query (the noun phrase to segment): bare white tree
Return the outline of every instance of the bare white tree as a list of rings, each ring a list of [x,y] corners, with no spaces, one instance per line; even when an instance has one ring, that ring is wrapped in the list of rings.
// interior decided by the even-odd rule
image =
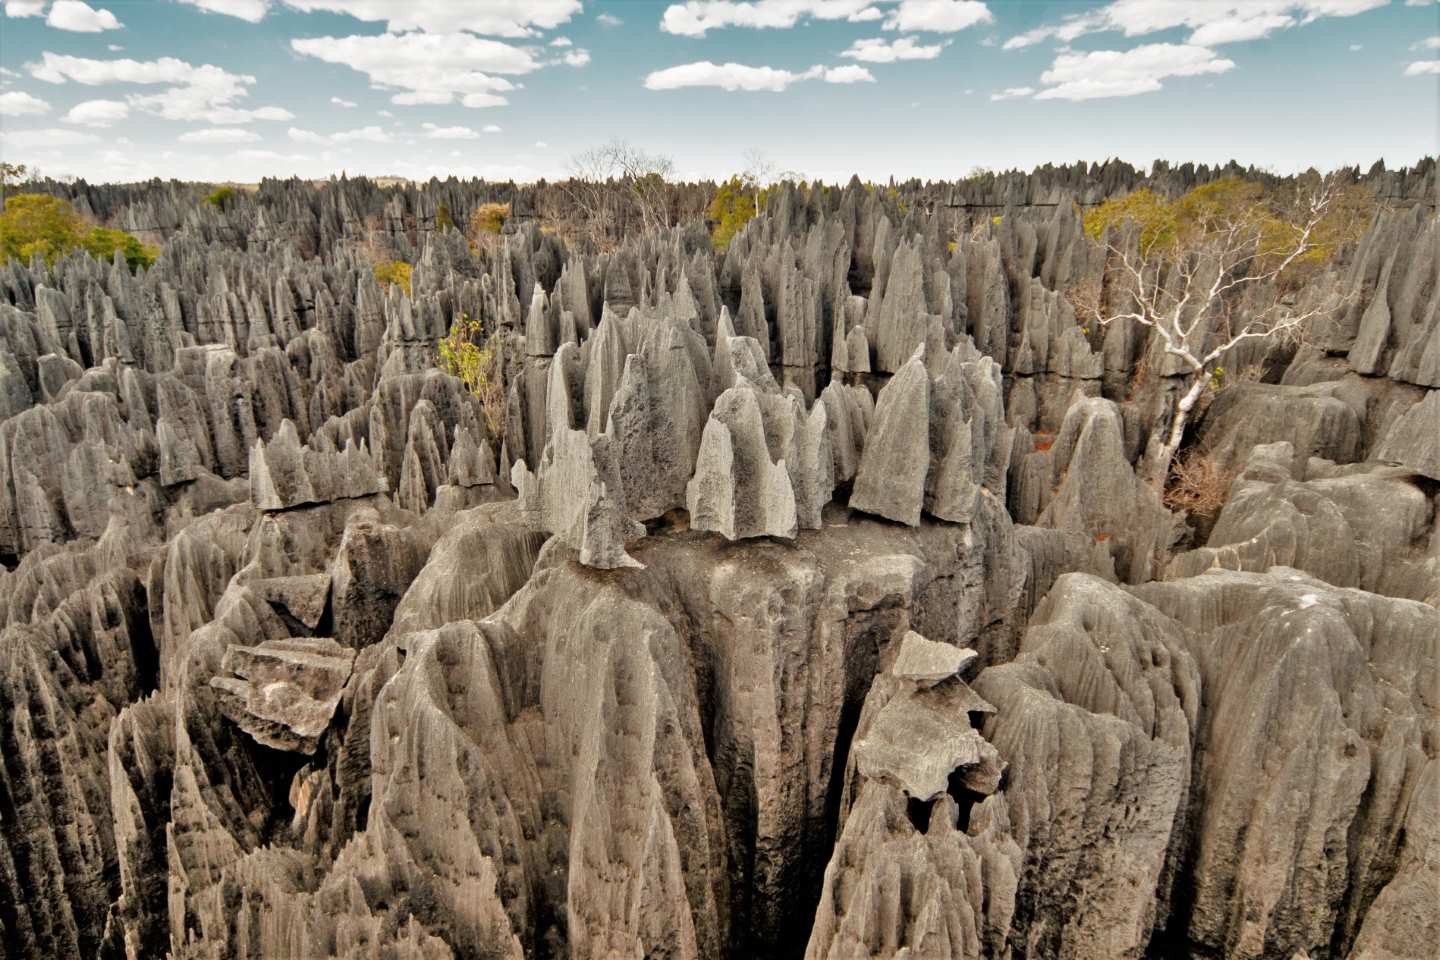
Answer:
[[[1281,276],[1307,254],[1323,245],[1319,233],[1336,194],[1332,180],[1326,180],[1299,202],[1289,218],[1280,218],[1258,199],[1211,212],[1162,241],[1143,242],[1123,248],[1107,241],[1107,272],[1114,276],[1108,305],[1100,288],[1079,292],[1071,298],[1081,316],[1100,325],[1131,323],[1154,330],[1165,355],[1178,359],[1188,382],[1177,394],[1169,428],[1150,442],[1141,472],[1156,489],[1163,488],[1188,423],[1222,357],[1238,345],[1252,339],[1300,339],[1316,316],[1334,307],[1333,302],[1297,306],[1282,295]]]
[[[650,153],[621,139],[615,139],[606,144],[588,149],[572,156],[570,163],[572,181],[567,190],[590,224],[603,228],[613,222],[617,213],[615,202],[619,193],[627,193],[638,209],[643,225],[647,228],[669,225],[667,181],[674,178],[675,162],[667,156]],[[623,189],[616,192],[614,184],[619,184]]]
[[[755,148],[749,148],[744,155],[745,166],[739,176],[742,187],[753,196],[756,216],[761,213],[761,194],[764,189],[778,182],[799,182],[805,178],[802,174],[793,170],[779,170],[774,162],[768,159],[764,152]]]

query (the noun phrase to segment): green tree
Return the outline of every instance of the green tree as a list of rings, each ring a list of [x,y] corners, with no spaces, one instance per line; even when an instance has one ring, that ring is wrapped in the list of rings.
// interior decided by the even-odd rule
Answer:
[[[485,335],[482,323],[463,314],[453,324],[447,336],[438,343],[437,366],[443,371],[461,380],[469,391],[480,400],[487,427],[492,437],[497,441],[504,436],[506,423],[506,397],[500,362],[501,355],[496,337]]]
[[[435,224],[437,232],[443,232],[454,227],[454,223],[448,205],[442,202],[437,205]]]
[[[1145,189],[1101,205],[1083,217],[1086,232],[1103,242],[1108,226],[1130,220],[1140,228],[1138,250],[1106,242],[1107,266],[1101,283],[1074,288],[1068,293],[1080,320],[1087,324],[1126,323],[1150,328],[1165,356],[1177,360],[1184,370],[1168,427],[1153,431],[1140,466],[1142,474],[1159,492],[1171,473],[1189,421],[1203,393],[1222,381],[1221,359],[1238,344],[1251,339],[1300,339],[1311,321],[1333,305],[1298,303],[1285,295],[1299,268],[1322,266],[1360,221],[1344,208],[1356,198],[1335,178],[1317,179],[1292,196],[1268,196],[1260,184],[1231,177],[1200,186],[1171,202]]]
[[[234,187],[222,186],[211,193],[205,198],[205,202],[210,204],[218,208],[223,209],[231,198],[235,195]]]
[[[154,262],[158,254],[158,249],[153,246],[143,244],[135,237],[123,231],[99,227],[95,227],[82,237],[79,245],[97,259],[110,260],[118,250],[133,272],[138,267],[150,267]]]
[[[7,260],[13,257],[26,261],[38,253],[50,263],[78,248],[97,258],[109,260],[118,250],[132,270],[153,265],[159,248],[144,244],[126,232],[87,224],[66,200],[46,194],[20,194],[7,199],[4,211],[0,213],[0,257]]]
[[[50,262],[73,249],[79,244],[83,229],[82,222],[69,203],[60,198],[44,194],[19,194],[7,199],[4,211],[0,215],[0,253],[7,260],[13,257],[27,261],[37,253]]]
[[[725,250],[738,232],[755,216],[765,203],[767,190],[737,174],[720,185],[707,210],[707,217],[713,224],[711,232],[712,245],[717,252]]]

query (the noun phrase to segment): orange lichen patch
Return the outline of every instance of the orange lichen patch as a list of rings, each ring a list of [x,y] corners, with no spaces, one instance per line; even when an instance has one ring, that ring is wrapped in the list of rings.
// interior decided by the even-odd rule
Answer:
[[[1102,543],[1107,541],[1110,535],[1106,533],[1099,533],[1101,534],[1096,534],[1094,538],[1096,542]]]
[[[1034,443],[1034,452],[1043,452],[1051,449],[1054,441],[1052,440],[1038,441]]]

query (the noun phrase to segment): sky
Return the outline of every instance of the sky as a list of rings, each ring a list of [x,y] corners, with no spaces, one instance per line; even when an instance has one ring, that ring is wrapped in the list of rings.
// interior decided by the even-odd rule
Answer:
[[[1282,172],[1384,161],[1392,169],[1440,152],[1440,0],[713,0],[682,2],[548,0],[5,0],[0,23],[0,159],[93,181],[127,181],[151,177],[250,182],[266,176],[353,174],[531,180],[566,176],[575,153],[616,138],[672,158],[681,178],[720,178],[740,170],[757,150],[775,167],[822,180],[955,179],[981,168],[997,170],[1116,157],[1146,167],[1155,159],[1217,163],[1232,159]]]

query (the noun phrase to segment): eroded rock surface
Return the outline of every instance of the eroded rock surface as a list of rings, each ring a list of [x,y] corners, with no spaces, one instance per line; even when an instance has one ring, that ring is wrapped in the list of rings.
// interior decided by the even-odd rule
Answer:
[[[91,215],[164,244],[148,271],[78,255],[0,267],[0,957],[111,958],[811,957],[1423,960],[1436,943],[1437,638],[1439,378],[1433,160],[1412,168],[1353,175],[1385,208],[1294,293],[1298,304],[1327,304],[1307,346],[1241,349],[1226,366],[1261,378],[1215,390],[1182,447],[1232,480],[1216,516],[1186,526],[1136,470],[1184,374],[1141,329],[1082,327],[1068,294],[1089,282],[1120,295],[1075,208],[1146,186],[1170,197],[1240,168],[1066,166],[938,184],[774,186],[764,208],[718,253],[699,220],[711,196],[706,185],[664,185],[676,227],[645,232],[625,216],[586,243],[568,244],[541,222],[565,201],[560,184],[267,182],[219,210],[195,184],[41,184]],[[438,341],[464,316],[494,336],[496,389],[477,395],[434,366]],[[505,234],[473,247],[454,229],[487,201],[512,204]],[[414,265],[409,290],[374,279],[379,254]]]

